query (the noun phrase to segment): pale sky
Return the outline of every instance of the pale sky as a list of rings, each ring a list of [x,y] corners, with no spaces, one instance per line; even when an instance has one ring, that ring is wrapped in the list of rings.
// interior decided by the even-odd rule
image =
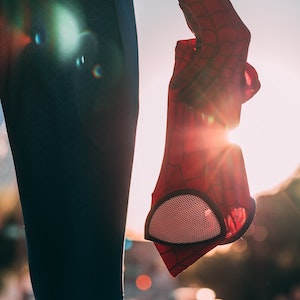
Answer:
[[[233,0],[232,3],[240,16],[251,32],[252,36],[249,52],[248,61],[257,69],[262,86],[260,91],[247,103],[243,105],[240,125],[235,134],[236,140],[242,149],[244,156],[250,190],[254,197],[263,192],[269,192],[292,175],[300,164],[300,102],[298,91],[300,84],[300,23],[299,19],[300,1],[296,0],[277,1],[271,0]],[[139,44],[140,74],[140,108],[135,155],[129,202],[129,206],[127,226],[129,230],[142,234],[145,219],[151,204],[151,195],[157,181],[163,156],[165,133],[168,84],[173,71],[174,57],[174,50],[177,40],[186,39],[193,37],[185,22],[177,0],[135,0],[135,6]]]

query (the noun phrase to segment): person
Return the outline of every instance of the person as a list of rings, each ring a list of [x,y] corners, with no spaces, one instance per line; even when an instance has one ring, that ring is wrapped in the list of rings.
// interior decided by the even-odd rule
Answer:
[[[36,300],[50,300],[123,299],[123,245],[128,197],[133,158],[138,110],[138,54],[134,10],[132,0],[56,0],[35,0],[13,1],[0,0],[0,96],[14,161],[25,227],[31,279]]]

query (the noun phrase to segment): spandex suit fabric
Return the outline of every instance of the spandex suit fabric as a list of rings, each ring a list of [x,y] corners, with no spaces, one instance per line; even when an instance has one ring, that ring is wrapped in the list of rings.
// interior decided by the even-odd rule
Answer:
[[[195,35],[194,39],[178,41],[175,51],[175,66],[169,86],[166,140],[164,156],[159,177],[152,195],[151,208],[147,217],[145,227],[145,238],[154,242],[171,275],[176,276],[216,246],[233,242],[240,238],[249,226],[254,216],[256,207],[255,201],[250,195],[242,152],[239,146],[230,144],[226,137],[228,130],[238,125],[240,119],[241,105],[257,92],[260,86],[256,70],[246,61],[250,37],[250,32],[243,23],[228,0],[180,0],[179,4],[182,9],[188,25]]]

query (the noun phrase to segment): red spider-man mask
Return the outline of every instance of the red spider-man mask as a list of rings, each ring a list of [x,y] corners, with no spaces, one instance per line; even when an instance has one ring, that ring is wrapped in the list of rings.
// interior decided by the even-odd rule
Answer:
[[[145,238],[153,241],[171,274],[175,276],[217,245],[230,243],[241,237],[252,221],[255,211],[255,201],[250,196],[245,168],[241,150],[238,146],[230,144],[226,138],[228,128],[236,126],[239,122],[242,103],[248,100],[256,93],[260,86],[255,69],[246,62],[248,48],[251,34],[239,18],[228,0],[186,0],[179,2],[190,27],[195,34],[195,39],[179,41],[176,48],[175,66],[169,89],[167,130],[165,152],[160,174],[152,198],[152,206],[147,218],[145,228]]]

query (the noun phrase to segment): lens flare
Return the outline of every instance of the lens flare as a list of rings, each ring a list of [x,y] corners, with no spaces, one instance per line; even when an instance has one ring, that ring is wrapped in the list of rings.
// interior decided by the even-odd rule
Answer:
[[[216,295],[214,291],[208,288],[202,288],[198,290],[196,294],[196,300],[215,300]]]
[[[241,137],[242,134],[240,128],[238,127],[232,129],[227,132],[227,138],[230,143],[236,144],[240,145]]]
[[[86,59],[84,55],[81,56],[76,59],[76,66],[79,67],[80,67],[85,64]]]
[[[60,55],[64,59],[69,57],[73,55],[77,49],[79,44],[79,39],[80,31],[79,20],[77,20],[76,15],[68,9],[62,5],[56,4],[53,8],[53,33],[59,57]]]

